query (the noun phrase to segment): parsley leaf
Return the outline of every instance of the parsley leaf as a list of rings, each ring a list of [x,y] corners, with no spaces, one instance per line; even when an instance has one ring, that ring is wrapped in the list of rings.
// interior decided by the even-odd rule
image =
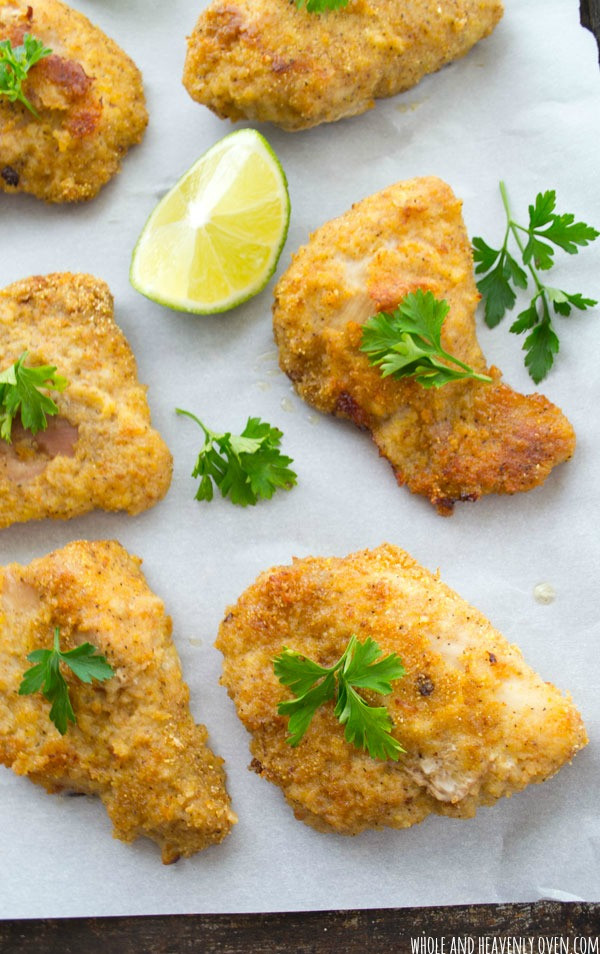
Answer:
[[[315,12],[319,13],[328,10],[333,10],[343,8],[347,6],[350,0],[295,0],[296,6],[300,9],[305,6],[308,12]]]
[[[39,115],[25,95],[22,89],[22,85],[25,80],[30,69],[38,62],[52,53],[51,49],[47,48],[41,40],[29,34],[25,34],[22,45],[13,48],[11,41],[7,39],[0,41],[0,96],[5,95],[11,102],[20,101],[39,120]]]
[[[66,733],[69,721],[75,725],[76,719],[70,700],[68,685],[61,671],[60,664],[64,663],[83,683],[90,683],[94,680],[105,681],[115,674],[112,668],[92,644],[86,642],[72,650],[64,652],[60,650],[59,639],[59,628],[55,626],[53,650],[36,650],[28,655],[27,660],[36,664],[24,673],[19,689],[19,695],[26,695],[41,692],[52,705],[50,711],[50,718],[62,736]]]
[[[340,681],[338,700],[334,712],[341,724],[346,726],[345,739],[356,747],[366,750],[372,758],[384,760],[388,759],[397,760],[402,749],[399,742],[391,736],[391,725],[386,707],[370,707],[348,682]]]
[[[544,284],[538,272],[548,271],[554,264],[555,246],[572,255],[596,239],[600,233],[586,223],[576,222],[573,214],[556,214],[556,195],[554,190],[538,193],[534,203],[530,205],[528,227],[522,226],[513,219],[504,182],[500,182],[500,190],[506,215],[506,229],[501,249],[493,249],[479,237],[473,239],[473,252],[476,274],[483,275],[476,284],[485,302],[485,322],[490,327],[495,327],[514,306],[517,299],[515,288],[527,289],[529,271],[535,290],[528,307],[520,313],[509,330],[517,335],[529,331],[522,348],[526,353],[525,364],[536,385],[547,375],[559,350],[559,342],[552,320],[551,310],[562,316],[569,316],[573,308],[583,311],[596,305],[596,301],[579,293],[571,293]],[[512,235],[520,252],[525,271],[509,253],[508,243]],[[524,245],[521,237],[522,232],[527,239]]]
[[[200,478],[200,483],[194,499],[209,501],[213,499],[214,485],[220,488],[222,497],[229,497],[233,503],[242,506],[255,505],[259,499],[270,499],[278,488],[289,489],[296,484],[297,476],[288,466],[294,461],[281,453],[279,447],[283,433],[257,417],[250,417],[240,436],[226,432],[221,434],[211,431],[193,413],[177,408],[177,413],[189,417],[197,423],[204,432],[205,439],[191,476]]]
[[[559,341],[549,320],[543,320],[533,325],[531,332],[525,340],[524,348],[527,352],[525,363],[533,380],[539,382],[547,374],[546,369],[552,366],[555,356],[559,349]]]
[[[600,234],[593,227],[581,222],[575,222],[574,215],[570,213],[561,215],[555,214],[556,197],[555,190],[538,194],[534,205],[529,205],[529,235],[545,238],[564,250],[569,254],[578,254],[578,246],[586,246]],[[554,250],[550,248],[550,258],[554,254]],[[524,256],[526,263],[528,258]]]
[[[58,413],[58,408],[54,401],[40,390],[42,388],[63,391],[68,385],[67,379],[57,374],[54,366],[46,365],[35,367],[28,367],[23,364],[29,352],[24,352],[16,362],[0,374],[0,438],[10,443],[12,434],[12,423],[18,413],[20,414],[21,424],[34,435],[47,427],[47,415],[54,415]]]
[[[418,290],[414,293],[408,293],[392,314],[381,312],[368,320],[363,326],[360,350],[368,354],[370,363],[379,366],[383,377],[392,376],[397,379],[412,376],[425,388],[439,387],[451,381],[473,378],[486,382],[492,381],[490,377],[476,373],[470,367],[446,352],[441,346],[441,329],[449,308],[445,300],[437,300],[431,291]]]
[[[292,747],[296,747],[304,735],[317,709],[335,698],[336,686],[335,674],[330,672],[324,674],[324,679],[295,699],[282,702],[278,706],[278,713],[289,716],[288,729],[289,733],[288,742]]]
[[[335,700],[334,714],[345,728],[345,739],[356,747],[367,751],[372,758],[397,760],[404,749],[392,735],[393,725],[386,707],[371,707],[355,689],[360,688],[386,695],[392,692],[391,682],[404,676],[405,671],[401,661],[395,653],[383,658],[381,648],[369,636],[363,644],[353,634],[344,652],[336,664],[326,669],[299,653],[284,647],[282,653],[274,659],[274,671],[279,681],[295,693],[296,698],[282,701],[278,705],[279,714],[289,716],[287,742],[294,747],[301,741],[317,709],[327,702]]]
[[[478,288],[485,300],[485,320],[489,327],[495,327],[503,317],[506,311],[512,309],[516,300],[516,295],[511,285],[511,280],[516,287],[527,288],[527,275],[504,246],[501,250],[492,249],[481,238],[477,238],[472,241],[476,253],[474,257],[477,262],[476,273],[484,271],[489,273],[478,283]]]

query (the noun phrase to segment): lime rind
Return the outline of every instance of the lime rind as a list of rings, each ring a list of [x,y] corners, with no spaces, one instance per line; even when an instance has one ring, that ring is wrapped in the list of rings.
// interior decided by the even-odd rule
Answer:
[[[130,270],[130,280],[133,287],[146,297],[171,309],[196,314],[218,314],[232,309],[259,293],[268,283],[274,273],[288,234],[290,206],[287,178],[276,154],[266,139],[254,129],[243,129],[231,133],[215,144],[186,171],[152,211],[134,248]],[[243,167],[244,159],[255,167],[249,181],[260,182],[256,189],[245,187],[241,181],[233,180],[233,186],[222,188],[224,178],[231,182],[231,167],[222,170],[222,181],[214,183],[223,156]],[[198,194],[208,189],[215,191],[203,206],[202,199],[192,214],[208,217],[207,225],[195,229],[183,222]],[[234,261],[238,279],[232,280],[221,260]],[[270,192],[273,197],[261,202],[260,196]],[[202,291],[213,285],[210,295]],[[273,226],[265,230],[265,223],[271,221]]]

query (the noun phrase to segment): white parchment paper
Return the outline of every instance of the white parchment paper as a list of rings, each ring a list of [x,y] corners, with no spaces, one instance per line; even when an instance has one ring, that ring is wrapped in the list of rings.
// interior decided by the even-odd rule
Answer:
[[[138,518],[97,513],[73,521],[20,524],[0,533],[0,562],[26,562],[77,538],[114,538],[142,557],[149,585],[167,601],[196,719],[208,725],[212,747],[226,759],[229,789],[240,821],[226,842],[168,868],[162,866],[155,844],[142,840],[130,847],[112,839],[109,819],[97,800],[54,796],[0,768],[0,916],[20,917],[288,910],[564,899],[599,900],[600,830],[597,813],[600,716],[598,661],[599,615],[598,469],[600,464],[598,359],[599,311],[559,319],[561,350],[557,366],[540,389],[570,417],[579,438],[576,456],[533,493],[458,505],[452,519],[441,519],[427,502],[396,486],[391,470],[366,436],[346,424],[318,415],[301,402],[277,367],[270,318],[272,287],[227,316],[201,318],[177,314],[143,299],[127,283],[131,250],[154,203],[198,156],[232,128],[190,99],[180,83],[186,39],[203,4],[197,0],[77,0],[77,6],[128,50],[144,73],[150,116],[147,138],[127,157],[121,174],[89,205],[48,206],[27,196],[0,196],[0,283],[54,270],[89,271],[106,280],[115,294],[117,319],[137,355],[141,380],[148,384],[153,419],[175,455],[172,490],[160,505]],[[367,833],[354,839],[316,833],[295,820],[278,789],[248,771],[248,739],[219,680],[221,660],[212,643],[225,609],[262,569],[299,555],[340,555],[388,540],[401,546],[482,610],[543,676],[571,693],[586,720],[591,744],[555,777],[466,821],[435,817],[407,831]],[[595,42],[579,25],[577,0],[505,0],[505,17],[493,35],[460,61],[362,116],[295,135],[262,127],[288,174],[293,212],[279,274],[312,230],[360,198],[403,178],[432,173],[445,178],[462,199],[469,233],[500,243],[504,225],[497,180],[506,179],[515,210],[524,215],[537,190],[557,188],[559,208],[600,227],[598,174],[600,83]],[[217,429],[236,429],[253,413],[284,428],[284,448],[295,460],[300,485],[246,511],[221,500],[198,505],[190,474],[200,438],[192,423],[174,415],[175,405],[194,410]],[[479,336],[485,353],[517,390],[535,390],[523,366],[521,343],[504,325],[490,332],[479,317]],[[562,256],[555,283],[600,299],[597,246],[571,259]],[[549,582],[557,595],[549,606],[535,601],[534,587]]]

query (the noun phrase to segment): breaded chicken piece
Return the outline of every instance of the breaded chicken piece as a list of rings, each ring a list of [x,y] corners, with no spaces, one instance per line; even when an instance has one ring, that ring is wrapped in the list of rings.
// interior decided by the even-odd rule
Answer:
[[[114,826],[114,836],[129,843],[143,834],[159,844],[165,864],[221,841],[236,821],[226,791],[222,761],[208,749],[206,727],[195,724],[189,710],[189,689],[182,679],[179,659],[171,638],[172,625],[161,600],[150,590],[140,568],[141,562],[116,542],[81,542],[73,543],[25,566],[13,564],[0,569],[0,762],[53,793],[65,790],[97,795],[102,799]],[[90,641],[106,658],[116,674],[106,682],[86,685],[64,670],[77,722],[62,737],[49,718],[50,703],[40,694],[18,696],[18,691],[30,651],[52,647],[53,631],[58,625],[62,651]]]
[[[83,15],[57,0],[0,0],[0,40],[9,39],[14,47],[21,44],[26,33],[43,41],[53,52],[32,67],[23,86],[23,92],[39,115],[37,120],[23,104],[0,97],[0,189],[9,192],[27,192],[50,202],[78,201],[92,198],[119,170],[123,156],[131,146],[140,142],[147,124],[147,116],[140,72],[129,57]]]
[[[275,288],[274,329],[282,369],[288,374],[300,395],[319,410],[349,419],[370,432],[382,455],[390,461],[399,484],[429,498],[441,514],[449,515],[456,500],[474,500],[485,494],[527,491],[543,482],[553,467],[571,457],[575,444],[573,429],[559,409],[540,394],[522,396],[501,382],[498,369],[487,369],[494,383],[466,380],[427,390],[413,379],[384,379],[360,349],[363,322],[380,310],[392,312],[405,295],[418,289],[431,290],[438,299],[446,299],[451,308],[442,328],[442,347],[479,372],[486,372],[486,364],[475,335],[475,312],[479,298],[474,279],[471,247],[461,215],[461,204],[443,181],[432,177],[403,181],[354,205],[349,212],[319,228],[293,258],[292,263]]]
[[[48,428],[34,436],[14,422],[11,445],[0,440],[0,527],[33,519],[73,517],[96,508],[125,511],[134,515],[154,505],[165,495],[171,481],[172,456],[159,434],[152,428],[145,388],[138,383],[135,359],[124,336],[113,319],[113,299],[106,284],[90,275],[61,273],[28,278],[0,290],[0,370],[8,368],[26,351],[28,366],[53,365],[68,379],[68,387],[61,393],[51,393],[59,410],[56,416],[48,418]]]
[[[481,614],[396,546],[385,545],[343,558],[307,558],[263,572],[230,609],[220,627],[217,645],[224,655],[223,681],[251,738],[254,771],[281,787],[297,818],[320,830],[354,834],[368,828],[407,828],[433,813],[463,818],[472,817],[479,805],[489,805],[553,774],[588,742],[582,720],[570,700],[528,667],[518,649],[508,643]],[[385,705],[394,724],[393,733],[406,751],[397,762],[376,760],[344,740],[344,729],[334,715],[332,702],[319,708],[296,749],[287,744],[287,717],[277,715],[277,704],[293,694],[276,680],[272,662],[285,646],[329,668],[341,657],[352,634],[377,641],[385,657],[394,651],[401,657],[407,674],[393,684],[390,696],[364,693],[371,705]]]
[[[396,0],[351,0],[346,8],[317,14],[298,9],[293,0],[215,0],[203,11],[189,39],[183,81],[190,95],[223,118],[271,121],[291,132],[361,113],[373,106],[376,98],[389,97],[415,86],[425,75],[466,54],[475,43],[492,32],[503,11],[501,0],[414,0],[410,3],[400,3]]]

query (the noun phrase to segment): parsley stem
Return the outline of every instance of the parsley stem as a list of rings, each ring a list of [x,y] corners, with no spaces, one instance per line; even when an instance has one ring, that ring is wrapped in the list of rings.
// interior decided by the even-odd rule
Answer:
[[[522,256],[524,261],[524,247],[519,236],[518,231],[519,225],[513,220],[505,182],[500,180],[499,186],[507,219],[507,233],[505,237],[503,249],[506,250],[508,231],[510,229],[520,250]],[[545,303],[545,287],[539,280],[536,272],[531,263],[526,264],[539,294]]]
[[[176,413],[182,415],[187,416],[196,422],[201,428],[206,436],[207,442],[212,440],[216,435],[206,427],[203,423],[197,416],[190,412],[184,409],[176,408]]]
[[[467,372],[470,377],[489,384],[493,379],[489,376],[480,374],[475,372],[466,364],[456,357],[446,352],[443,348],[439,349],[441,355],[449,361],[458,366],[466,372]]]
[[[21,92],[17,97],[18,101],[20,101],[32,114],[36,119],[40,120],[40,115],[26,96]]]

